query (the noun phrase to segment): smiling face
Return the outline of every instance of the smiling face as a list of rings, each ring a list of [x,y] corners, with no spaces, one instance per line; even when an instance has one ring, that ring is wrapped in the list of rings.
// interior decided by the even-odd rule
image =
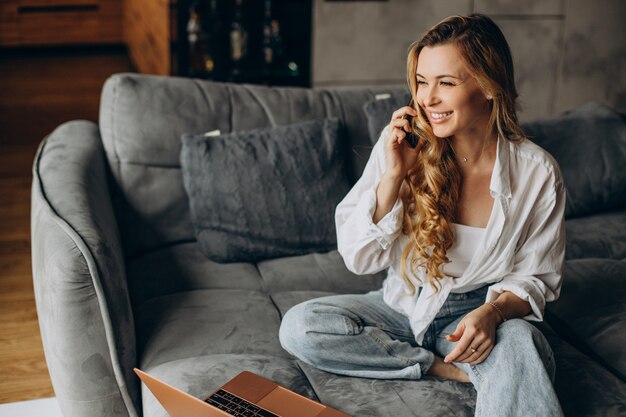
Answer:
[[[417,66],[417,102],[426,114],[435,135],[440,138],[451,137],[484,137],[490,114],[489,101],[474,78],[470,74],[458,49],[453,43],[429,47],[424,47],[419,54]]]

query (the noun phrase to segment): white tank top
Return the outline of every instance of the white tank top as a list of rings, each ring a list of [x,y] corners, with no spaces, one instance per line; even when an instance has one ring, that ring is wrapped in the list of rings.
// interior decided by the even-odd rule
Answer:
[[[446,275],[456,278],[462,276],[469,264],[479,244],[482,239],[486,229],[482,228],[452,223],[452,226],[455,237],[455,241],[452,246],[447,252],[447,256],[450,260],[450,263],[446,264],[442,267],[442,272]]]

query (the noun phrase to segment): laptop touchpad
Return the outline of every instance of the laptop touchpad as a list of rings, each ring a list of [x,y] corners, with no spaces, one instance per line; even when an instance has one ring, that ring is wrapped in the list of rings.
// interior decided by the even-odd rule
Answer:
[[[293,392],[282,387],[278,386],[266,396],[256,403],[267,410],[282,416],[287,417],[295,416],[302,417],[314,417],[327,408],[321,404]]]

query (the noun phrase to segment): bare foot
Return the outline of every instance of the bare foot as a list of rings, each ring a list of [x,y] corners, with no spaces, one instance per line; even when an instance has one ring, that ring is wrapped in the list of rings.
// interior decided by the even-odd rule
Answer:
[[[451,363],[447,363],[443,362],[442,358],[435,356],[435,360],[432,365],[427,372],[428,375],[436,376],[461,382],[470,382],[468,375],[459,368]]]

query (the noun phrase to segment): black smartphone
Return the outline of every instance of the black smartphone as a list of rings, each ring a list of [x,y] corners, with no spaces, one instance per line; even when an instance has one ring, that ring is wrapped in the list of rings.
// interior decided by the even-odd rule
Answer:
[[[407,114],[403,117],[409,121],[409,125],[411,126],[411,132],[407,132],[405,138],[406,142],[414,149],[417,145],[419,140],[419,136],[418,135],[414,133],[412,122],[413,116]],[[407,105],[412,107],[412,103],[413,101],[411,98],[407,104]]]

